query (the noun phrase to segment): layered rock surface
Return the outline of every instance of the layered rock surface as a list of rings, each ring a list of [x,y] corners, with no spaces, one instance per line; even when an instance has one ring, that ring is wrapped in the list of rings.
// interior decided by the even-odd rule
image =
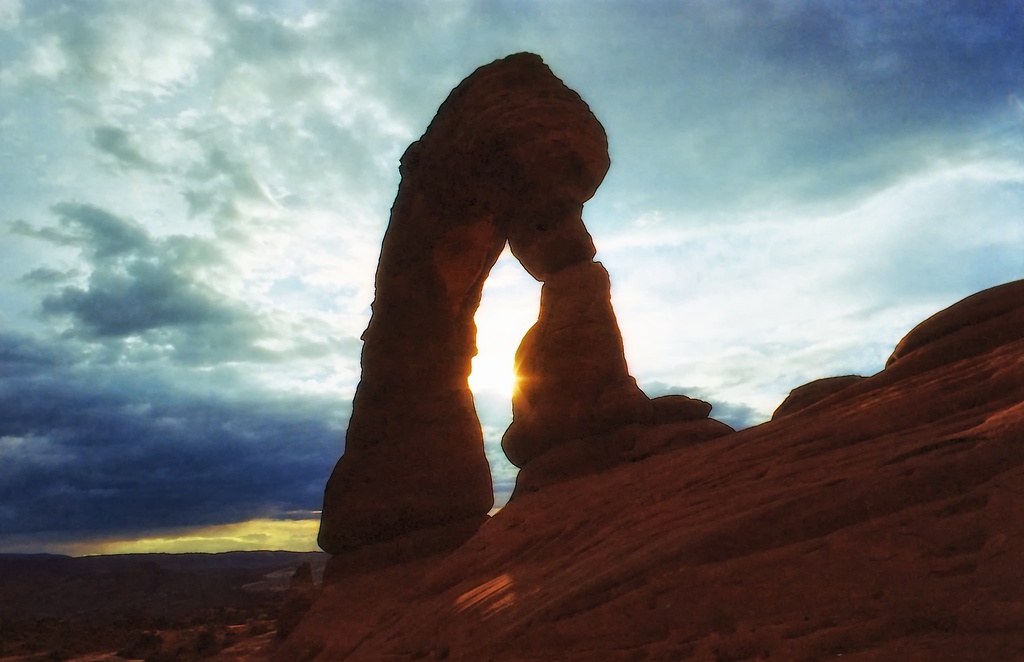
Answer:
[[[326,486],[319,544],[335,555],[363,550],[354,565],[365,566],[368,547],[415,533],[419,542],[411,547],[427,551],[459,543],[483,521],[493,502],[489,469],[467,379],[476,350],[474,318],[484,281],[506,242],[529,273],[545,283],[538,323],[525,338],[518,357],[521,387],[514,396],[515,422],[503,444],[512,461],[523,467],[559,443],[653,421],[653,408],[626,369],[619,330],[611,307],[608,274],[595,259],[595,246],[582,221],[582,204],[593,195],[610,165],[604,129],[577,94],[565,86],[536,55],[520,53],[480,68],[453,90],[422,137],[408,148],[401,161],[402,179],[380,255],[372,317],[363,337],[362,376],[355,395],[344,453]],[[385,557],[378,547],[370,556]],[[538,480],[555,472],[536,473]]]
[[[278,653],[280,660],[448,659],[453,660],[822,660],[1024,660],[1024,489],[1024,280],[973,296],[925,321],[902,341],[895,360],[875,376],[858,380],[760,426],[703,442],[670,446],[666,452],[523,492],[456,551],[351,576],[342,584],[330,586]],[[650,425],[647,432],[672,430],[672,425]]]

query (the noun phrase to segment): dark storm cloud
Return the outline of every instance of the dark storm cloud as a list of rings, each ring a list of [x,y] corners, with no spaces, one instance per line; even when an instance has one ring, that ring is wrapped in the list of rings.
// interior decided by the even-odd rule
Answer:
[[[152,243],[146,230],[139,224],[128,219],[121,218],[105,210],[86,204],[63,202],[54,205],[53,210],[66,233],[60,236],[62,240],[61,245],[74,245],[82,248],[86,257],[94,263],[99,263],[103,260],[148,252],[152,247]],[[38,233],[39,238],[46,238],[43,230]]]
[[[230,261],[210,239],[178,235],[157,236],[135,221],[95,206],[65,202],[52,207],[56,223],[42,228],[23,222],[10,225],[13,232],[79,252],[80,268],[63,271],[44,265],[24,274],[20,283],[48,293],[41,301],[43,315],[69,323],[59,337],[0,332],[0,539],[62,541],[78,537],[131,536],[172,528],[236,522],[259,517],[283,517],[320,508],[324,481],[341,448],[348,406],[335,396],[285,393],[255,386],[253,377],[232,366],[239,361],[278,362],[357,351],[349,340],[311,340],[274,353],[255,343],[271,337],[267,321],[252,309],[215,289],[217,274],[230,269]]]
[[[48,345],[40,343],[28,335],[0,334],[4,342],[0,342],[0,365],[3,369],[2,375],[10,378],[36,375],[36,371],[54,368],[61,365],[63,356],[56,345]]]
[[[217,247],[206,240],[185,236],[153,237],[141,225],[94,206],[62,202],[54,207],[61,229],[20,227],[20,232],[61,245],[78,247],[90,270],[84,284],[66,285],[42,299],[41,310],[45,316],[66,318],[72,323],[68,334],[82,339],[109,342],[135,337],[155,346],[172,347],[175,358],[190,363],[272,359],[271,354],[253,344],[268,335],[258,315],[207,285],[199,275],[204,270],[225,266],[225,259]],[[45,279],[57,284],[50,271],[35,271],[22,278],[40,286]]]
[[[244,315],[232,310],[211,293],[184,278],[165,264],[155,264],[140,260],[130,263],[116,273],[98,269],[94,271],[86,288],[66,287],[58,295],[45,298],[42,305],[45,314],[69,314],[88,335],[125,337],[158,328],[209,325],[230,325],[235,322],[245,322]]]
[[[0,530],[0,535],[59,533],[69,535],[135,534],[167,527],[225,523],[320,508],[323,484],[339,449],[345,411],[337,402],[323,398],[215,391],[200,397],[147,374],[122,368],[115,372],[87,364],[67,349],[15,334],[0,333]]]

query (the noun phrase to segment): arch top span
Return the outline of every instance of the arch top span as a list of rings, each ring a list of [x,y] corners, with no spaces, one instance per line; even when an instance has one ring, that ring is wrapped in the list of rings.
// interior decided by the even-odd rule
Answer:
[[[623,425],[651,423],[657,408],[640,390],[626,368],[619,331],[611,306],[607,271],[595,259],[595,246],[582,220],[583,203],[593,195],[610,166],[605,130],[579,95],[564,85],[537,55],[521,52],[477,69],[450,93],[422,137],[408,148],[400,161],[401,181],[382,246],[371,318],[363,337],[362,374],[355,396],[344,452],[326,486],[319,541],[323,550],[337,554],[411,534],[447,530],[463,532],[446,541],[452,547],[484,521],[494,501],[481,430],[467,381],[476,349],[474,315],[480,302],[483,283],[507,241],[513,254],[533,277],[543,283],[540,316],[515,355],[519,383],[512,398],[514,419],[501,444],[512,462],[523,467],[564,441],[595,435]]]

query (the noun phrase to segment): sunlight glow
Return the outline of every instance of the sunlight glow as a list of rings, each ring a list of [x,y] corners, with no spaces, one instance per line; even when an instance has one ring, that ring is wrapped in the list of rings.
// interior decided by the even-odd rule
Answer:
[[[516,376],[513,367],[508,360],[507,351],[504,356],[489,352],[474,358],[472,371],[468,378],[469,388],[475,392],[491,392],[511,399],[516,381]]]
[[[528,275],[506,246],[484,285],[481,303],[476,314],[478,354],[474,357],[469,382],[470,388],[477,394],[487,392],[511,399],[515,384],[514,361],[515,353],[523,337],[537,319],[540,290],[540,284]]]

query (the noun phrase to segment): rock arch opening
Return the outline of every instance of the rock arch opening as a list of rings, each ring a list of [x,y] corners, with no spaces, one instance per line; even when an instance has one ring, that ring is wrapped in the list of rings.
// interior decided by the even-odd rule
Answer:
[[[513,418],[500,443],[506,457],[524,473],[537,467],[530,480],[548,479],[564,469],[567,454],[575,465],[600,464],[622,450],[633,452],[640,427],[667,418],[706,421],[710,406],[687,398],[649,401],[629,374],[610,298],[610,281],[583,221],[583,205],[594,193],[610,166],[605,131],[581,97],[564,85],[535,54],[520,53],[479,68],[451,92],[421,139],[409,146],[401,160],[401,182],[382,245],[370,322],[363,335],[362,374],[354,399],[344,452],[326,485],[319,540],[322,549],[336,555],[398,539],[407,541],[398,547],[421,554],[460,544],[484,522],[493,503],[492,480],[468,377],[477,348],[475,318],[485,282],[506,245],[524,270],[542,285],[538,318],[524,335],[515,354],[518,377],[512,396]],[[622,428],[631,430],[623,439],[607,435]],[[711,426],[707,434],[728,431]]]
[[[483,435],[485,452],[491,471],[495,509],[503,506],[510,498],[519,468],[509,462],[500,445],[502,436],[512,421],[512,400],[515,381],[514,360],[516,351],[523,337],[538,318],[541,284],[528,275],[506,246],[485,282],[480,305],[475,315],[477,331],[477,354],[473,359],[469,382]]]

